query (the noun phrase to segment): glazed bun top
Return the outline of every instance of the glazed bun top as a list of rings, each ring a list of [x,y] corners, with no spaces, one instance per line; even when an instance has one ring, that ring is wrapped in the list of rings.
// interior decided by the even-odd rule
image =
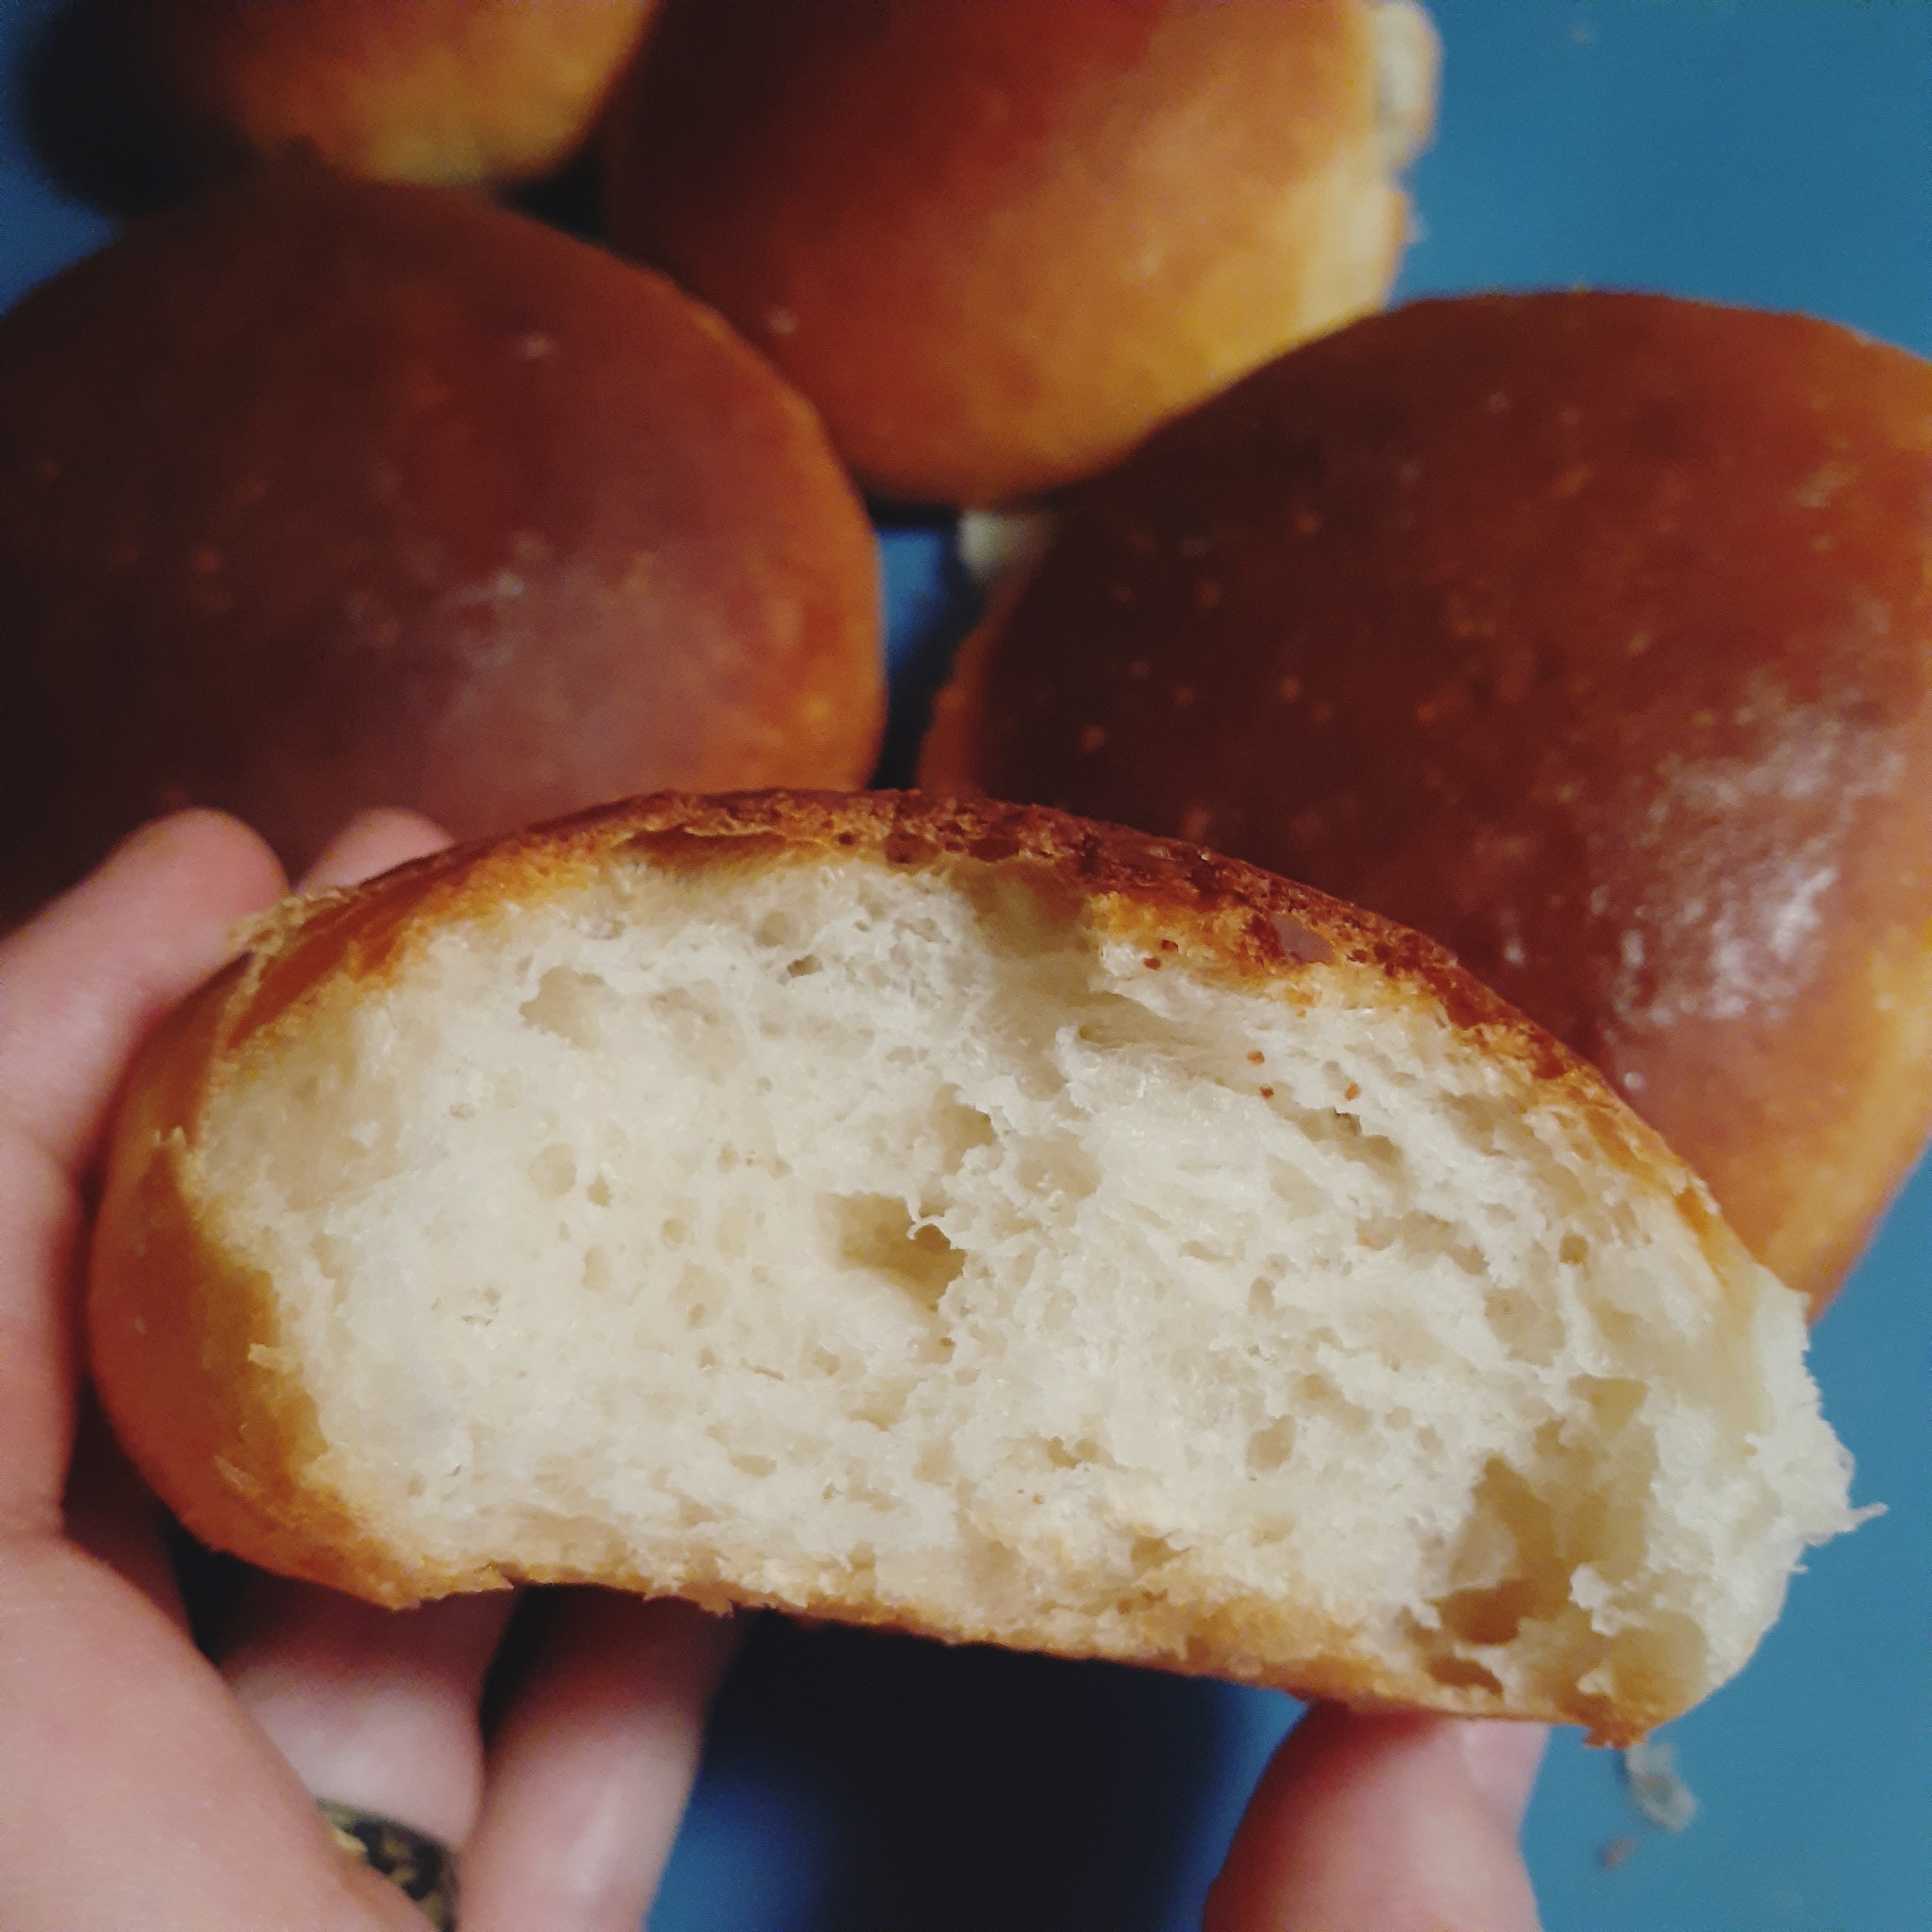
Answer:
[[[1396,174],[1428,131],[1435,104],[1436,43],[1426,15],[1408,0],[1061,0],[1050,7],[983,4],[985,0],[670,0],[611,122],[610,230],[617,246],[663,266],[726,315],[812,398],[844,456],[869,490],[902,499],[986,502],[1048,488],[1102,468],[1160,422],[1289,345],[1379,304],[1394,276],[1408,216]]]
[[[472,837],[653,784],[856,784],[869,776],[884,711],[876,548],[861,506],[808,406],[714,315],[650,272],[460,191],[347,181],[318,168],[270,172],[153,220],[37,291],[0,323],[0,577],[8,586],[8,650],[0,664],[0,901],[20,909],[80,874],[116,836],[171,804],[213,803],[245,815],[298,868],[356,808],[409,805]]]
[[[1706,1177],[1741,1235],[1775,1270],[1822,1304],[1844,1274],[1932,1125],[1932,366],[1828,323],[1647,296],[1556,294],[1420,302],[1296,351],[1159,436],[1118,471],[1077,495],[1039,570],[968,648],[924,753],[922,782],[1051,802],[1212,844],[1382,911],[1443,940],[1474,970],[1592,1060]]]
[[[655,0],[140,0],[141,44],[156,84],[193,154],[216,170],[304,154],[356,176],[447,185],[520,180],[555,168],[583,142],[608,93],[644,34]]]

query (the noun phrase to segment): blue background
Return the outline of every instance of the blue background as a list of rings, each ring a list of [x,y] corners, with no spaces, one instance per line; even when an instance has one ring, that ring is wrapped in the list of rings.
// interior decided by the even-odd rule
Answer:
[[[1657,289],[1821,314],[1932,356],[1932,0],[1434,0],[1446,56],[1438,135],[1412,174],[1419,226],[1400,293],[1582,284]],[[700,1787],[652,1923],[656,1932],[934,1932],[997,1924],[1007,1932],[1161,1932],[1192,1924],[1250,1787],[1295,1708],[1280,1696],[1142,1673],[771,1623],[758,1629],[722,1702]],[[1647,1825],[1630,1806],[1615,1757],[1559,1736],[1526,1829],[1540,1901],[1550,1932],[1925,1932],[1932,1914],[1932,1169],[1922,1166],[1814,1346],[1828,1412],[1859,1460],[1857,1494],[1889,1514],[1813,1557],[1780,1622],[1742,1677],[1666,1732],[1701,1810],[1678,1835]],[[0,0],[0,306],[112,233],[106,218],[57,192],[29,146],[26,54],[57,10],[53,0]],[[903,759],[920,700],[963,623],[968,602],[945,526],[910,520],[883,531]]]

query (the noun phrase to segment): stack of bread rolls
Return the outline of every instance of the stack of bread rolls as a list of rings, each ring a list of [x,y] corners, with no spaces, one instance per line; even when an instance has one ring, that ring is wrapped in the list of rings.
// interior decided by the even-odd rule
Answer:
[[[1803,1368],[1804,1333],[1932,1123],[1927,368],[1822,325],[1633,296],[1433,303],[1379,317],[1408,231],[1400,172],[1432,124],[1436,44],[1414,0],[820,0],[411,7],[146,0],[141,31],[198,152],[244,178],[134,231],[0,321],[0,554],[16,641],[0,668],[0,918],[27,910],[155,809],[194,801],[240,811],[298,866],[358,806],[413,805],[472,843],[359,890],[283,908],[150,1046],[116,1137],[89,1306],[103,1401],[144,1473],[195,1532],[253,1561],[394,1604],[525,1580],[578,1580],[1235,1677],[1358,1702],[1570,1721],[1624,1742],[1688,1707],[1748,1657],[1804,1548],[1852,1526],[1848,1467]],[[860,492],[952,506],[1050,500],[1059,532],[970,642],[922,756],[928,797],[866,794],[884,710],[876,562]],[[578,153],[600,178],[610,254],[457,188],[530,178]]]
[[[42,292],[0,326],[0,565],[13,587],[14,651],[0,670],[0,918],[19,915],[154,811],[185,802],[224,805],[256,821],[298,868],[349,810],[376,801],[413,806],[469,836],[641,788],[863,783],[878,750],[883,701],[874,572],[844,459],[866,486],[941,499],[1003,494],[1095,470],[1167,414],[1286,344],[1378,302],[1392,279],[1407,217],[1396,176],[1433,112],[1434,40],[1413,0],[1075,4],[1043,13],[932,0],[879,15],[835,1],[774,9],[438,0],[401,9],[321,1],[145,0],[129,10],[155,82],[202,152],[256,177],[149,224]],[[660,256],[758,348],[654,278],[454,191],[356,184],[337,174],[484,184],[541,171],[576,148],[614,89],[606,152],[616,238]],[[723,266],[760,261],[783,234],[784,259],[748,292]],[[1206,170],[1221,183],[1212,230],[1197,221],[1192,186]],[[721,242],[700,262],[673,235]],[[870,158],[842,160],[862,122]]]

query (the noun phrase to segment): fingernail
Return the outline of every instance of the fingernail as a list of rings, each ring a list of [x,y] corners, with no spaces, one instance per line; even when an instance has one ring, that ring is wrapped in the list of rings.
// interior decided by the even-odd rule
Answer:
[[[184,804],[146,820],[124,836],[110,848],[101,862],[102,868],[130,858],[147,862],[180,847],[184,826],[190,821],[203,821],[224,816],[211,808]]]
[[[149,849],[165,848],[174,841],[177,814],[171,813],[148,820],[124,835],[109,850],[104,863],[146,854]]]
[[[1461,1747],[1471,1779],[1490,1807],[1512,1832],[1519,1829],[1527,1810],[1544,1754],[1548,1731],[1544,1725],[1498,1720],[1464,1721],[1460,1727]]]

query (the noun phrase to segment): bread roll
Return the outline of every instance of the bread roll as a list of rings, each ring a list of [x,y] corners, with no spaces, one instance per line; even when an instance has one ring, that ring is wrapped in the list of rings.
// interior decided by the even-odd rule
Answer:
[[[1596,1064],[1707,1180],[1746,1245],[1820,1307],[1840,1283],[1932,1128],[1932,364],[1822,322],[1639,295],[1556,294],[1421,302],[1297,351],[1169,430],[1072,503],[1039,572],[968,646],[922,755],[922,783],[1038,800],[1205,842],[1380,910],[1445,942],[1472,970]]]
[[[1408,218],[1396,176],[1432,122],[1437,49],[1426,14],[1406,0],[1062,0],[1044,8],[961,0],[670,0],[626,93],[612,109],[610,226],[617,245],[661,265],[728,316],[814,400],[842,453],[869,489],[894,498],[982,502],[1048,488],[1102,468],[1162,420],[1294,343],[1379,304],[1394,277]]]
[[[160,217],[38,290],[0,322],[0,580],[7,587],[7,650],[0,658],[0,907],[19,911],[80,874],[115,838],[158,810],[187,801],[228,807],[260,826],[292,868],[304,865],[350,812],[370,803],[413,806],[471,837],[652,786],[862,784],[871,774],[884,709],[876,548],[862,508],[808,407],[715,317],[656,276],[458,191],[358,183],[292,169]]]
[[[1587,1070],[1415,935],[1212,854],[1036,811],[884,795],[652,798],[404,868],[361,890],[284,905],[150,1043],[116,1136],[93,1264],[92,1353],[101,1398],[148,1480],[198,1535],[255,1562],[393,1604],[522,1580],[578,1580],[1248,1679],[1335,1698],[1574,1721],[1620,1741],[1664,1721],[1736,1671],[1774,1616],[1802,1548],[1848,1527],[1846,1459],[1817,1413],[1798,1300],[1744,1254],[1692,1174]]]
[[[449,186],[522,179],[550,171],[583,142],[610,88],[643,36],[654,0],[140,0],[142,39],[160,87],[194,148],[218,167],[305,152],[350,174]]]

